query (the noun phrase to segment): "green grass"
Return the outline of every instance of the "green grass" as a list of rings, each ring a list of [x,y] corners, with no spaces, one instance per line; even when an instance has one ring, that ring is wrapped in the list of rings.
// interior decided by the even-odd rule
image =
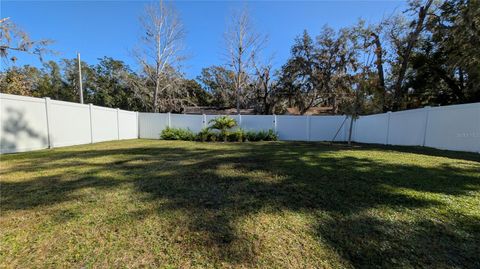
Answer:
[[[249,143],[207,143],[172,141],[129,140],[1,156],[0,267],[36,268],[55,267],[68,268],[111,267],[209,268],[213,267],[314,268],[368,267],[399,268],[480,268],[480,155],[420,148],[356,145],[352,148],[338,144],[271,142]]]

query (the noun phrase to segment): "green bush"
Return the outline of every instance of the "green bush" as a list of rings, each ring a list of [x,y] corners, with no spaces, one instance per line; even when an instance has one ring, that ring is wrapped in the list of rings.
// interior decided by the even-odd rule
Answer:
[[[274,130],[270,129],[267,132],[266,141],[277,141],[278,139],[278,135]]]
[[[253,142],[258,141],[276,141],[278,140],[278,136],[273,130],[269,129],[268,131],[261,131],[257,132],[253,131],[250,131],[246,133],[246,140]]]
[[[175,140],[194,141],[195,139],[195,135],[192,131],[188,129],[174,128],[167,127],[166,129],[162,130],[160,137],[165,140]]]
[[[197,135],[197,141],[205,142],[212,141],[212,142],[217,141],[217,138],[218,134],[212,131],[208,128],[203,128]]]
[[[240,128],[237,129],[237,130],[228,134],[228,141],[233,142],[244,142],[246,139],[246,134],[244,130]]]
[[[209,124],[212,124],[207,128],[218,130],[220,134],[220,138],[225,142],[228,140],[229,132],[230,129],[236,126],[237,126],[237,121],[229,116],[220,116],[209,121]]]
[[[195,134],[190,129],[172,128],[168,127],[162,131],[160,137],[165,140],[179,140],[190,141],[213,142],[217,141],[242,142],[249,141],[253,142],[258,141],[274,141],[278,140],[278,135],[272,130],[255,132],[255,131],[244,132],[246,131],[241,128],[238,128],[234,131],[223,130],[223,132],[216,129],[218,131],[215,131],[210,128],[203,128],[199,133]]]

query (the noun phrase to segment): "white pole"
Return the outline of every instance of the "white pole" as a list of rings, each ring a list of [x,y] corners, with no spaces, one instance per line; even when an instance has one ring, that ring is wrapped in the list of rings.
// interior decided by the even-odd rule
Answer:
[[[389,143],[390,129],[390,125],[391,113],[393,112],[389,111],[387,113],[387,125],[386,136],[386,140],[385,144],[388,145]]]
[[[426,106],[425,108],[424,106],[425,116],[424,127],[422,147],[426,145],[427,135],[428,128],[429,112],[431,108],[430,106]]]
[[[120,140],[120,117],[119,119],[120,115],[120,109],[118,108],[116,108],[117,122],[117,140]]]
[[[81,66],[80,53],[77,53],[78,70],[79,88],[80,103],[82,104],[84,103],[83,98],[82,78],[81,70]]]
[[[49,114],[50,106],[50,100],[49,96],[44,98],[45,102],[46,117],[47,129],[48,147],[48,148],[52,148],[54,147],[53,138],[51,132],[52,132],[50,116],[52,116]]]
[[[277,117],[274,113],[273,116],[273,120],[274,128],[274,132],[277,133]]]
[[[87,104],[89,105],[90,123],[90,131],[91,143],[94,143],[94,139],[93,126],[93,104],[89,103],[91,104]]]
[[[310,127],[310,115],[306,115],[306,127],[307,137],[307,141],[310,141],[311,140]]]

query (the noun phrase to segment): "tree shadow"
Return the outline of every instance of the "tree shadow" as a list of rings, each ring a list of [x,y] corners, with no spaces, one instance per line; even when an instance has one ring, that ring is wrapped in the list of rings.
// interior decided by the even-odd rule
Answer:
[[[442,195],[468,196],[480,190],[480,178],[474,174],[480,166],[472,165],[460,168],[444,165],[433,167],[386,163],[371,158],[337,154],[345,147],[318,143],[276,143],[236,144],[207,149],[207,144],[186,144],[175,146],[165,146],[91,150],[60,151],[47,156],[42,153],[32,155],[34,160],[18,158],[21,162],[11,169],[44,169],[79,166],[88,167],[89,172],[76,180],[64,181],[61,175],[37,178],[26,182],[2,183],[2,210],[30,209],[71,199],[76,190],[87,187],[100,188],[112,188],[128,183],[147,201],[160,201],[156,212],[137,212],[137,218],[143,218],[150,214],[158,214],[180,210],[191,217],[187,220],[183,220],[189,234],[200,234],[202,240],[188,246],[194,250],[211,249],[216,254],[212,259],[241,266],[254,266],[258,255],[249,247],[252,243],[236,225],[242,218],[262,212],[276,213],[290,211],[316,215],[320,213],[330,214],[333,220],[317,217],[316,236],[326,242],[354,267],[451,266],[475,267],[478,263],[475,256],[480,238],[478,218],[452,213],[449,223],[434,223],[431,219],[419,217],[410,223],[385,219],[364,214],[369,210],[380,208],[402,212],[406,210],[419,214],[424,209],[443,206],[442,202],[422,196],[413,196],[397,190],[405,190]],[[21,199],[21,193],[35,192],[50,195],[54,192],[54,197],[33,201],[29,198]],[[101,177],[100,172],[106,169],[113,169],[126,180]],[[95,158],[116,155],[114,162],[96,162]],[[371,150],[367,145],[348,150],[356,151]],[[1,174],[8,175],[13,170],[6,170]],[[435,238],[436,245],[431,245],[431,238]],[[435,156],[441,156],[443,152],[437,152]]]
[[[0,140],[0,148],[2,153],[6,153],[15,152],[20,149],[18,143],[19,137],[24,135],[28,137],[28,140],[33,141],[37,140],[40,145],[48,145],[48,139],[45,135],[41,134],[32,128],[29,124],[27,120],[25,120],[25,115],[23,111],[9,107],[6,110],[7,116],[5,120],[2,119],[2,136]]]

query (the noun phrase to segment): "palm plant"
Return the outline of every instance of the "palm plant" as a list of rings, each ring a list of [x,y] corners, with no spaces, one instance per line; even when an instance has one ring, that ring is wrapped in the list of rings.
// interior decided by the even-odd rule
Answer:
[[[209,121],[209,124],[211,124],[209,128],[218,130],[220,133],[220,138],[221,136],[226,143],[227,139],[229,133],[229,129],[233,128],[233,127],[237,126],[237,121],[229,116],[220,116]]]

